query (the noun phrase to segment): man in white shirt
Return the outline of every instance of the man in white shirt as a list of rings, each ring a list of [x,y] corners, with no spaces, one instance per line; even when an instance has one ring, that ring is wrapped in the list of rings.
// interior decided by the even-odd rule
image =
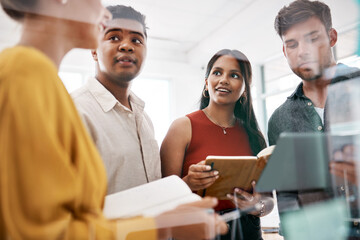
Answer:
[[[122,6],[111,6],[107,9],[112,13],[113,19],[106,25],[100,40],[98,49],[92,51],[92,55],[96,65],[96,76],[88,81],[86,85],[71,94],[78,109],[103,159],[107,171],[108,181],[108,194],[117,192],[161,178],[160,156],[157,143],[154,136],[154,130],[151,120],[144,111],[145,103],[131,91],[132,80],[139,74],[145,58],[147,49],[146,42],[147,38],[145,20],[145,16],[130,7]]]

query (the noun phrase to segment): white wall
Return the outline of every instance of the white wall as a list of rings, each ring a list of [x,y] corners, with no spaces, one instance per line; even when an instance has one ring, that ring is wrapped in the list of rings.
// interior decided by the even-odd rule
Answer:
[[[146,62],[145,67],[142,72],[140,76],[146,77],[150,76],[159,78],[164,79],[169,79],[171,83],[170,95],[171,97],[171,118],[174,119],[183,116],[188,113],[198,108],[198,102],[201,95],[204,82],[204,70],[197,67],[192,66],[188,64],[179,62],[163,61],[153,61],[151,62]]]

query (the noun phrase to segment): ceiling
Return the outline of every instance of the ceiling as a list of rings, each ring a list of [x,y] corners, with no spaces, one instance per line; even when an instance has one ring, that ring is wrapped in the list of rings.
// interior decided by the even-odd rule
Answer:
[[[105,5],[123,4],[131,6],[146,15],[148,28],[148,61],[154,59],[168,61],[176,61],[203,66],[215,52],[223,48],[235,48],[244,52],[253,63],[261,64],[273,57],[281,55],[281,42],[273,27],[274,19],[279,9],[292,1],[286,0],[102,0]],[[357,23],[359,9],[355,0],[324,0],[332,10],[333,22],[334,27],[340,32],[352,27]],[[1,10],[0,15],[0,49],[15,44],[19,37],[20,26],[7,18]]]

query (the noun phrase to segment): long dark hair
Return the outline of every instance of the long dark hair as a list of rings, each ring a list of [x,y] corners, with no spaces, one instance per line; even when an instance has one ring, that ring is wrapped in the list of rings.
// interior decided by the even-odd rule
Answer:
[[[207,79],[215,62],[221,57],[227,55],[234,57],[237,61],[239,65],[240,71],[244,80],[245,86],[245,91],[236,103],[234,110],[234,115],[244,127],[248,135],[251,148],[254,155],[255,155],[264,148],[266,147],[266,143],[262,133],[259,129],[258,123],[255,116],[252,104],[252,100],[251,96],[250,87],[252,80],[252,72],[251,65],[248,59],[241,51],[235,50],[224,49],[217,52],[210,60],[207,66],[205,77]],[[202,95],[200,102],[200,109],[204,109],[208,106],[210,101],[210,97],[206,97]],[[204,89],[207,88],[205,84]]]

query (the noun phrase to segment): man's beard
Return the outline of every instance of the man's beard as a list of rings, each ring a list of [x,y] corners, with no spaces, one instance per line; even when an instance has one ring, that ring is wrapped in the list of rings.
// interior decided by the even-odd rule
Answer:
[[[303,80],[308,82],[316,80],[322,77],[323,75],[323,70],[320,68],[318,68],[316,72],[314,71],[310,71],[307,73],[298,69],[293,69],[293,72],[299,77]]]
[[[122,73],[114,75],[108,75],[108,79],[115,84],[121,87],[123,87],[128,86],[128,85],[137,75],[137,73],[133,73],[125,72],[126,73]]]
[[[322,58],[318,60],[316,65],[312,68],[305,69],[297,68],[291,70],[299,77],[303,80],[306,81],[310,82],[321,78],[324,77],[325,72],[331,65],[331,52],[328,52],[330,53],[324,55],[323,58]]]
[[[117,79],[121,81],[122,82],[129,82],[133,80],[137,75],[137,74],[126,72],[124,73],[122,73],[117,76]]]
[[[304,76],[306,75],[299,73],[301,74],[297,74],[302,80],[310,82],[318,79],[322,77],[322,73],[314,74],[310,76]]]

